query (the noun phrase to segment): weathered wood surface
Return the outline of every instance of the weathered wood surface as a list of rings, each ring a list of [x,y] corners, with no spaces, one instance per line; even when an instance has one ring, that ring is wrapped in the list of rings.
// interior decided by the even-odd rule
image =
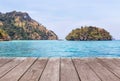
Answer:
[[[120,81],[120,59],[118,58],[0,58],[0,81]]]
[[[42,73],[47,63],[47,59],[38,59],[31,67],[21,78],[19,81],[38,81],[40,76],[41,76]]]
[[[47,62],[46,68],[45,68],[43,73],[39,81],[59,81],[59,69],[60,65],[59,67],[60,63],[60,59],[58,58],[51,58],[50,60],[49,58],[48,64]]]
[[[73,63],[71,59],[63,58],[65,59],[61,59],[61,78],[60,76],[61,80],[62,81],[79,81],[79,78]]]
[[[17,66],[12,70],[5,75],[5,76],[0,79],[0,81],[18,81],[20,77],[24,74],[24,71],[25,73],[27,69],[32,65],[35,60],[36,59],[29,58],[25,60],[23,62]]]
[[[101,81],[93,71],[86,63],[87,62],[83,59],[73,59],[73,61],[77,70],[79,75],[81,79],[81,81]]]
[[[88,64],[99,77],[102,81],[120,81],[120,79],[114,75],[111,71],[109,71],[107,67],[105,67],[101,64],[95,59],[88,59],[87,62]]]

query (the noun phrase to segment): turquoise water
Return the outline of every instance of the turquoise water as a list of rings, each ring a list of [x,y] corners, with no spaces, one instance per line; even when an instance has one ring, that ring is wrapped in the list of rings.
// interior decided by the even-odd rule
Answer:
[[[52,41],[44,40],[32,40],[30,41],[8,41],[0,42],[0,56],[3,57],[120,57],[120,41],[59,41],[55,40],[55,41],[50,40]]]

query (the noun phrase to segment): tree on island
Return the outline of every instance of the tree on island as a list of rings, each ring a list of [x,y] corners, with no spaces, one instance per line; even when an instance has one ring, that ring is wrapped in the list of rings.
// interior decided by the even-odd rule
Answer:
[[[112,37],[109,32],[104,29],[92,26],[86,26],[84,27],[74,29],[76,30],[72,30],[72,32],[71,32],[66,36],[66,40],[78,40],[82,41],[95,40],[112,40]]]
[[[10,37],[9,36],[4,30],[0,29],[0,41],[5,40],[5,41],[10,40]]]

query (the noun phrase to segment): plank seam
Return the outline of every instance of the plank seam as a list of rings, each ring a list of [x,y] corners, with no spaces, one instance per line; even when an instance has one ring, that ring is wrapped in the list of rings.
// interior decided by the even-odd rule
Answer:
[[[23,71],[23,73],[17,81],[19,81],[25,74],[31,67],[38,59],[38,58],[34,61],[33,62],[28,68],[24,73]]]
[[[19,63],[12,68],[2,76],[1,75],[0,79],[5,76],[5,75],[11,71],[23,62],[25,61],[23,61]]]
[[[78,77],[79,81],[82,81],[77,70],[77,67],[76,67],[74,62],[72,58],[71,59],[72,63],[74,67]]]
[[[86,63],[88,66],[96,75],[101,81],[103,81],[100,77],[94,70],[88,63]]]
[[[61,81],[61,59],[60,57],[59,69],[59,81]]]
[[[103,60],[99,59],[97,59],[98,63],[99,63],[111,73],[115,76],[120,79],[120,77],[113,72],[108,68],[107,68],[108,67],[109,67]],[[103,62],[105,65],[102,64],[101,62]],[[106,67],[105,66],[106,65],[107,67]]]
[[[49,59],[50,58],[48,58],[43,70],[42,70],[41,74],[38,79],[38,81],[40,81],[42,75],[48,63]]]

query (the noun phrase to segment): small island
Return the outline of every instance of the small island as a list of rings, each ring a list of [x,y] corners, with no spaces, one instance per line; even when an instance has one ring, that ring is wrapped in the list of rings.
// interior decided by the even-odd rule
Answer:
[[[94,40],[92,41],[105,40],[112,40],[112,37],[109,32],[104,29],[97,27],[90,26],[86,26],[84,27],[78,28],[74,30],[71,31],[73,32],[71,32],[66,36],[66,40],[77,40],[80,41],[78,40],[83,41],[90,41]]]

